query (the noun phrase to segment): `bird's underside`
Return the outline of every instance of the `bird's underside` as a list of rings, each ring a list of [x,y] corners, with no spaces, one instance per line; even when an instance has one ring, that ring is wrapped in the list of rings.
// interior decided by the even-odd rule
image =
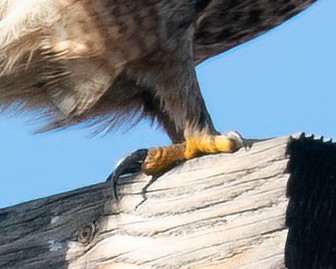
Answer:
[[[204,103],[199,87],[195,71],[195,65],[211,57],[249,40],[278,25],[305,9],[316,0],[243,0],[239,1],[223,0],[28,0],[0,0],[0,108],[4,111],[32,112],[37,119],[44,118],[48,124],[42,131],[62,128],[82,123],[95,128],[96,132],[112,131],[122,123],[134,124],[139,120],[146,117],[159,123],[165,130],[173,142],[172,146],[150,149],[142,169],[149,174],[160,174],[179,162],[202,155],[223,152],[234,152],[244,144],[237,134],[221,135],[216,131]]]

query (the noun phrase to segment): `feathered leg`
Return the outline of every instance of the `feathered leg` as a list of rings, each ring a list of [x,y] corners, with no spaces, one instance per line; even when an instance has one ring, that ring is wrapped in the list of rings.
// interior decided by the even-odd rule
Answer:
[[[194,67],[192,63],[187,65],[174,63],[175,69],[177,73],[170,74],[164,74],[164,78],[161,82],[156,90],[159,99],[159,103],[162,105],[161,110],[166,112],[171,121],[169,125],[163,123],[163,126],[166,130],[168,134],[178,134],[183,133],[184,137],[184,142],[174,144],[170,146],[153,148],[149,149],[147,156],[142,165],[142,170],[149,175],[159,176],[177,164],[187,160],[209,154],[224,153],[232,153],[244,146],[244,141],[238,133],[231,132],[227,135],[220,135],[215,129],[201,94]],[[171,136],[173,142],[178,140]],[[180,70],[182,74],[177,74]]]
[[[147,115],[158,120],[171,139],[173,144],[169,146],[137,150],[125,158],[119,165],[109,178],[113,183],[115,196],[117,197],[116,184],[121,175],[137,172],[141,170],[145,173],[154,177],[144,189],[144,200],[145,198],[145,190],[155,179],[180,163],[193,158],[209,154],[224,153],[229,153],[234,152],[245,146],[245,142],[239,134],[231,132],[226,135],[221,135],[215,130],[210,116],[207,110],[199,88],[194,67],[190,64],[188,72],[181,75],[174,74],[174,79],[169,79],[169,76],[165,75],[163,80],[159,83],[156,89],[152,93],[148,88],[143,95],[143,100],[144,110]],[[187,70],[182,67],[176,70]],[[172,90],[172,94],[167,93]]]

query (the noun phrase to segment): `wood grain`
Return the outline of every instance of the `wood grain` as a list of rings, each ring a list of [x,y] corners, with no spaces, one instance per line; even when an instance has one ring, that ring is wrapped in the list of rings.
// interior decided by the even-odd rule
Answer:
[[[128,268],[211,268],[234,269],[261,268],[284,268],[284,250],[287,233],[285,226],[285,214],[287,205],[286,186],[289,175],[284,173],[288,161],[285,155],[288,137],[284,137],[257,143],[248,151],[242,150],[234,154],[209,156],[190,161],[172,170],[157,180],[147,191],[148,200],[136,208],[142,200],[141,190],[150,178],[141,174],[123,178],[118,187],[120,202],[113,200],[110,183],[103,183],[66,193],[34,201],[0,210],[0,268],[5,269],[13,268],[28,269],[60,268],[81,269],[101,268],[105,269]]]

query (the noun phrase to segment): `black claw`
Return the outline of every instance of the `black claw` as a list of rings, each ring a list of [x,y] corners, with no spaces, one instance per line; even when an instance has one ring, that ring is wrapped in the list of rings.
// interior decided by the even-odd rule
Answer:
[[[155,181],[160,177],[158,176],[152,176],[151,180],[143,187],[141,192],[143,200],[135,207],[136,211],[144,202],[146,202],[148,198],[147,197],[147,191],[150,186],[155,183]]]
[[[259,139],[246,139],[241,136],[241,134],[236,131],[232,131],[228,133],[227,134],[228,137],[233,139],[237,141],[241,146],[240,148],[243,148],[248,151],[252,146],[255,143],[264,141],[272,139],[273,138]]]
[[[244,141],[244,146],[246,150],[249,150],[252,146],[254,144],[260,142],[266,141],[274,138],[266,138],[264,139],[246,139],[242,140]]]
[[[112,185],[113,193],[116,200],[118,200],[117,188],[117,184],[120,177],[124,175],[131,174],[133,174],[141,171],[141,168],[143,163],[147,156],[148,150],[149,149],[140,149],[136,151],[127,156],[118,166],[107,179],[106,181],[111,181]]]
[[[246,151],[250,150],[250,149],[255,142],[256,141],[254,141],[250,139],[244,139],[243,142],[244,147]]]

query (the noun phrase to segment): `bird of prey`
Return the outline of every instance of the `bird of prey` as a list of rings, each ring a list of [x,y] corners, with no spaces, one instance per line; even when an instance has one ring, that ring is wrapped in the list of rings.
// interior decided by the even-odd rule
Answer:
[[[201,94],[195,71],[195,66],[208,58],[228,50],[273,28],[307,8],[317,0],[23,0],[0,0],[0,111],[19,112],[30,112],[33,117],[45,120],[47,124],[41,131],[63,128],[79,124],[93,127],[96,132],[107,132],[115,129],[122,123],[134,124],[143,118],[148,118],[160,124],[173,142],[171,146],[152,148],[146,151],[146,158],[142,166],[143,171],[151,175],[160,174],[179,162],[203,155],[224,152],[234,152],[244,145],[242,138],[236,133],[222,135],[215,129]]]

